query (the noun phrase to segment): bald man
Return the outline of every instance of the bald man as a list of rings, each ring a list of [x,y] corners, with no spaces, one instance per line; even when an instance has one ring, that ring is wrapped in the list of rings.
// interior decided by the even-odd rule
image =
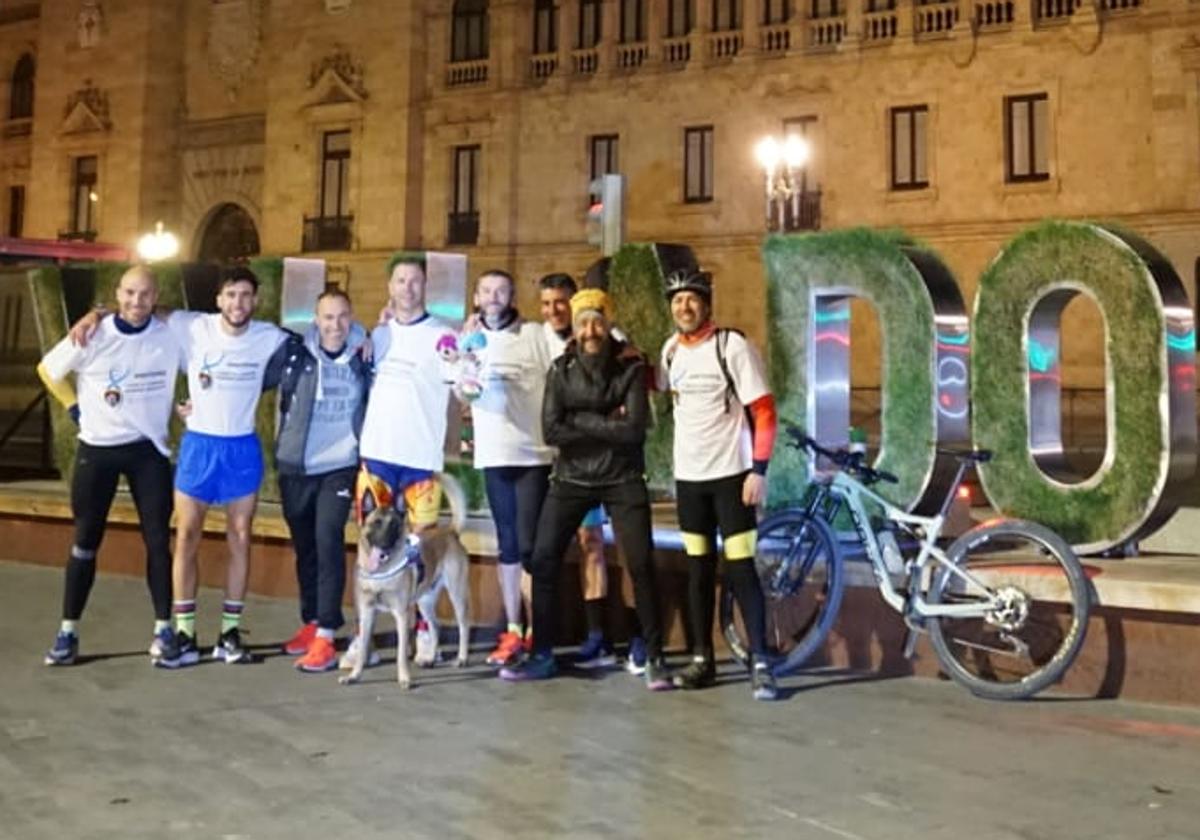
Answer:
[[[78,426],[78,443],[72,479],[71,500],[75,532],[67,563],[61,625],[54,643],[43,659],[50,666],[74,665],[78,654],[79,625],[95,576],[95,561],[119,479],[124,475],[133,495],[146,552],[146,575],[155,617],[150,655],[155,664],[170,668],[179,667],[179,653],[171,627],[171,564],[169,521],[172,510],[172,477],[167,436],[180,349],[177,339],[162,321],[151,317],[158,298],[157,280],[148,268],[139,266],[127,270],[116,286],[117,311],[102,318],[86,348],[64,338],[42,360],[36,369],[48,391],[61,403]]]

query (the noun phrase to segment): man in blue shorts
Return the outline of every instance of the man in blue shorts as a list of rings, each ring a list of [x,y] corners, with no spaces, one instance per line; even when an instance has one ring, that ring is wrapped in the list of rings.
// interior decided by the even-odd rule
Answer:
[[[238,266],[224,275],[217,297],[218,314],[174,311],[167,320],[186,356],[191,409],[181,443],[175,481],[176,536],[173,569],[174,597],[173,607],[180,664],[193,664],[199,659],[195,629],[195,597],[197,586],[197,554],[205,516],[211,505],[225,505],[229,552],[220,635],[212,657],[230,663],[251,661],[242,643],[239,628],[247,584],[251,530],[263,468],[261,445],[255,429],[255,417],[267,362],[287,335],[279,327],[251,319],[257,302],[258,279],[250,269]]]

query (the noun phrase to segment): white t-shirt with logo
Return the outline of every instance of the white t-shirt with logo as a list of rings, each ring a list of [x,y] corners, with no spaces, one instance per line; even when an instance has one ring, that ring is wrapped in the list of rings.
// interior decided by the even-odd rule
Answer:
[[[175,379],[182,355],[175,335],[160,321],[154,319],[139,333],[126,334],[117,329],[113,315],[103,318],[86,347],[79,347],[65,337],[42,360],[45,370],[56,381],[75,371],[80,420],[79,439],[94,446],[117,446],[146,438],[164,455],[170,454],[167,444],[168,424],[172,408]]]
[[[221,315],[176,310],[168,319],[168,325],[180,342],[185,358],[192,412],[187,419],[188,430],[214,436],[237,437],[255,433],[255,414],[262,389],[263,377],[267,362],[287,335],[278,327],[262,321],[251,321],[245,330],[237,335],[229,335],[221,327]]]
[[[480,352],[482,395],[471,405],[475,442],[474,465],[478,468],[506,466],[530,466],[551,464],[555,451],[544,443],[541,414],[547,375],[552,359],[543,326],[536,323],[518,321],[505,330],[482,330],[488,345]]]
[[[392,320],[375,331],[387,331],[376,343],[376,348],[385,345],[382,358],[376,356],[375,378],[370,392],[360,446],[361,457],[416,469],[439,471],[443,469],[450,391],[448,371],[437,351],[437,343],[443,336],[456,334],[447,324],[432,316],[427,316],[416,323],[404,325]]]
[[[762,360],[756,350],[738,333],[730,331],[725,348],[725,363],[735,387],[726,411],[727,381],[718,362],[716,333],[695,346],[684,345],[675,334],[664,345],[658,372],[659,388],[670,393],[673,402],[675,427],[673,452],[675,478],[686,481],[707,481],[730,477],[749,470],[752,465],[751,430],[743,407],[770,393]],[[673,349],[669,370],[667,360]]]

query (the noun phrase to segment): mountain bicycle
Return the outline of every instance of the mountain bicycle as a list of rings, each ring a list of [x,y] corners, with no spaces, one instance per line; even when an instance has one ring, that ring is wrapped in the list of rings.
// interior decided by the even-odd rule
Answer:
[[[755,563],[768,603],[768,637],[778,655],[775,673],[780,676],[802,667],[822,646],[837,617],[846,583],[846,557],[835,527],[848,514],[885,603],[902,615],[908,629],[903,655],[913,657],[919,632],[926,632],[945,673],[978,696],[1001,700],[1026,699],[1058,681],[1072,664],[1084,641],[1091,605],[1089,582],[1071,547],[1049,528],[1024,520],[995,518],[968,530],[943,550],[938,543],[950,506],[969,466],[988,461],[992,453],[982,450],[938,450],[959,460],[957,474],[937,515],[925,517],[900,509],[869,488],[880,482],[897,482],[896,476],[866,464],[864,454],[825,449],[796,426],[785,425],[791,444],[833,468],[815,471],[801,504],[770,515],[759,526]],[[749,655],[729,592],[722,593],[720,614],[722,627],[734,656],[744,663]],[[889,562],[900,574],[897,588],[888,569]],[[897,536],[911,548],[907,553],[899,551]]]

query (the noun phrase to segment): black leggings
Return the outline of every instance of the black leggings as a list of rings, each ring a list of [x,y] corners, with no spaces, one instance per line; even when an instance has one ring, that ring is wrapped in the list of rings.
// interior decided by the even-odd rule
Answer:
[[[499,563],[506,565],[520,563],[525,569],[529,570],[540,513],[547,493],[550,466],[487,467],[483,469],[487,498],[496,529],[499,546]]]
[[[315,621],[322,629],[337,630],[343,623],[342,605],[346,578],[345,526],[349,517],[355,481],[356,466],[319,475],[280,475],[279,480],[283,513],[289,528],[296,556],[296,570],[300,596],[301,621],[306,624]]]
[[[540,516],[532,562],[533,637],[537,651],[549,654],[556,639],[558,603],[558,579],[564,555],[585,514],[600,503],[607,509],[633,581],[637,614],[641,624],[649,656],[654,659],[661,655],[662,641],[654,567],[650,502],[644,479],[637,479],[617,484],[589,486],[556,480],[552,481]]]
[[[78,620],[82,615],[95,578],[95,558],[106,528],[107,520],[120,476],[126,476],[138,512],[141,531],[147,554],[146,576],[156,620],[168,620],[171,613],[171,561],[169,525],[173,501],[172,469],[169,461],[147,440],[116,446],[93,446],[82,441],[78,443],[71,492],[71,502],[75,525],[75,537],[66,568],[63,613],[64,620]]]
[[[738,548],[749,552],[748,536],[753,536],[757,527],[755,510],[742,502],[742,489],[747,473],[742,473],[729,477],[707,481],[676,481],[678,517],[688,557],[689,578],[688,593],[688,613],[693,653],[709,658],[713,656],[712,628],[713,624],[717,563],[715,551],[717,529],[721,532],[728,555],[732,538],[742,541]],[[739,556],[737,551],[734,559],[727,558],[724,568],[724,583],[732,592],[743,617],[753,654],[760,657],[766,653],[765,628],[765,603],[752,556]]]

